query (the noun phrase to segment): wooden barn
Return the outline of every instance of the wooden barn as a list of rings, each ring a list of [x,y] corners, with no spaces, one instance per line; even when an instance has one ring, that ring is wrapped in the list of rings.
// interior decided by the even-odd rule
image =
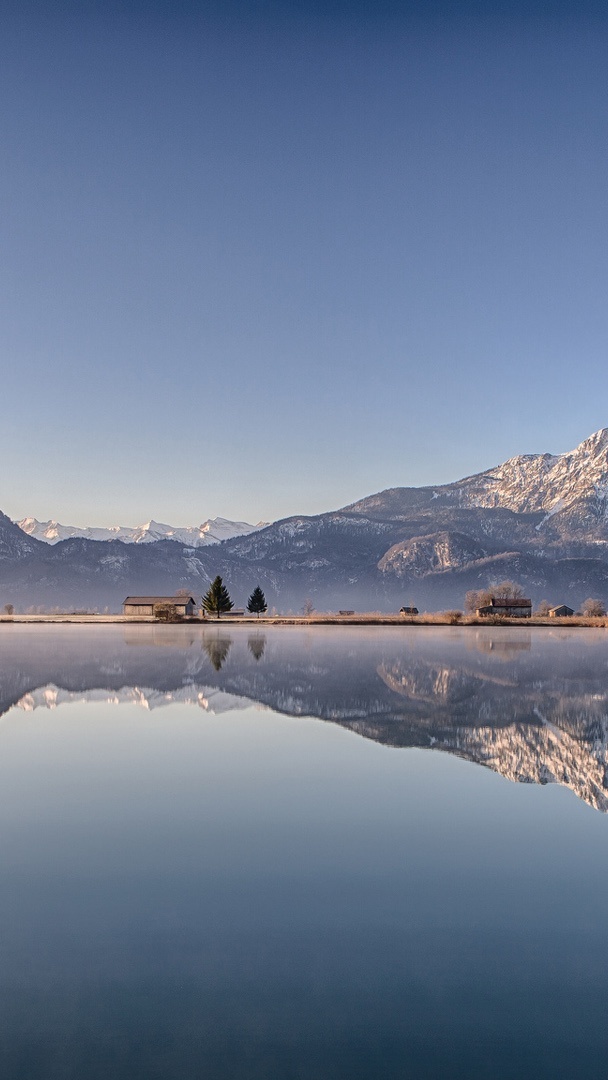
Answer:
[[[477,609],[477,616],[499,615],[507,617],[528,618],[532,616],[532,603],[530,599],[516,598],[492,597],[489,604]]]
[[[176,614],[182,617],[196,615],[196,604],[193,597],[184,595],[174,596],[128,596],[123,603],[123,614],[135,616],[154,616],[156,607],[175,607]]]

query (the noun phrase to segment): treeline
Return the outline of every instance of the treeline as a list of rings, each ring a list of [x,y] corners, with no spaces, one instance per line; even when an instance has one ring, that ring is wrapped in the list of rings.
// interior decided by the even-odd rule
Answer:
[[[218,575],[211,584],[209,589],[202,599],[203,610],[210,614],[214,614],[218,618],[224,613],[230,612],[234,606],[227,588],[224,584],[222,577]],[[247,609],[250,613],[258,616],[266,612],[268,607],[264,594],[260,586],[256,586],[248,600]]]

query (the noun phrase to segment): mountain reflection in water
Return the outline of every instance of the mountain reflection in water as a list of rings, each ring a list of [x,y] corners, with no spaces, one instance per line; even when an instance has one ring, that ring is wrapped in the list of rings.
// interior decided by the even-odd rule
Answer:
[[[563,784],[592,807],[608,811],[607,751],[608,737],[608,638],[602,631],[502,628],[267,628],[217,627],[160,626],[117,626],[1,627],[0,709],[51,707],[70,700],[132,701],[150,708],[175,702],[190,703],[215,713],[257,704],[287,715],[309,715],[345,727],[365,737],[390,746],[439,749],[478,763],[518,783]]]

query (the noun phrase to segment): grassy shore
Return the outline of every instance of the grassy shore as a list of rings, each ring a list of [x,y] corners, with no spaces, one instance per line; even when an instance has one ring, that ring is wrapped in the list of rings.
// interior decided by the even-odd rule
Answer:
[[[296,625],[301,626],[324,625],[349,626],[462,626],[486,627],[515,626],[524,629],[532,627],[551,627],[572,628],[579,627],[608,628],[608,617],[588,617],[584,616],[513,618],[498,616],[479,617],[474,615],[461,615],[451,612],[423,613],[417,616],[371,612],[344,616],[339,614],[315,612],[311,615],[231,616],[203,618],[193,617],[166,624],[173,626],[181,624],[215,626],[246,625],[250,627]],[[131,616],[106,614],[55,613],[51,614],[28,614],[0,615],[0,623],[9,624],[146,624],[165,625],[162,621],[150,616]]]

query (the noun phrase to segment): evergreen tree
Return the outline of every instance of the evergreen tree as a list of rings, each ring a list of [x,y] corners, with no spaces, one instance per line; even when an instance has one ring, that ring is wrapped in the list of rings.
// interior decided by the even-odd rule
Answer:
[[[230,598],[228,591],[224,585],[221,576],[218,575],[214,580],[202,600],[203,609],[207,612],[216,614],[219,620],[221,612],[226,612],[231,610],[234,606]]]
[[[259,586],[256,586],[248,601],[247,608],[250,613],[256,613],[259,619],[260,613],[265,613],[267,610],[267,605],[263,591]]]

